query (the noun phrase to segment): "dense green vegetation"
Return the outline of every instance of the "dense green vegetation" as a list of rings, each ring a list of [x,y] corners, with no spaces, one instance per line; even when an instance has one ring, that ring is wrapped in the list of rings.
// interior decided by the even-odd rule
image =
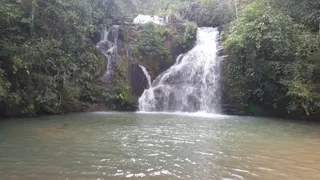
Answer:
[[[105,59],[95,47],[97,40],[97,33],[114,24],[131,21],[140,11],[137,7],[145,3],[140,0],[135,1],[95,0],[24,0],[20,1],[6,0],[1,0],[0,15],[0,110],[0,116],[19,116],[43,114],[52,114],[79,111],[89,107],[93,104],[105,104],[106,107],[132,109],[132,101],[127,76],[127,60],[122,60],[120,65],[116,72],[115,81],[111,83],[110,87],[106,88],[101,78],[105,70]],[[150,26],[156,33],[147,35],[148,30],[143,30],[143,34],[138,43],[137,48],[142,56],[146,56],[153,50],[153,56],[161,56],[163,60],[173,62],[169,51],[162,47],[168,29]],[[148,51],[147,47],[153,47],[154,43],[159,45]],[[189,47],[193,44],[185,41]]]
[[[106,88],[100,79],[105,70],[105,58],[100,54],[95,46],[97,39],[97,33],[114,24],[129,22],[139,13],[152,14],[163,16],[170,15],[180,21],[180,25],[174,25],[170,27],[147,24],[137,29],[138,38],[134,40],[133,55],[138,61],[149,69],[158,69],[160,62],[172,63],[173,58],[172,49],[184,52],[192,47],[195,39],[196,25],[201,26],[221,27],[222,31],[221,40],[226,57],[223,64],[224,85],[226,90],[226,102],[240,107],[250,113],[268,115],[292,115],[307,116],[319,115],[320,111],[320,2],[311,0],[200,0],[196,1],[188,0],[126,0],[122,1],[110,0],[0,0],[0,116],[9,116],[32,115],[47,113],[57,114],[72,111],[79,111],[95,103],[114,103],[121,107],[131,107],[132,101],[127,75],[128,62],[123,56],[120,65],[116,72],[116,78],[113,84],[113,88]]]
[[[137,53],[141,58],[147,56],[160,57],[165,60],[173,60],[167,46],[165,48],[164,42],[167,40],[174,41],[176,48],[182,48],[181,51],[186,52],[192,48],[196,39],[197,26],[193,23],[185,23],[173,28],[169,29],[168,27],[164,26],[157,25],[152,23],[149,23],[142,26],[141,34],[139,38],[137,39],[136,48]]]
[[[30,115],[42,113],[59,113],[71,111],[79,111],[85,104],[85,102],[94,102],[106,98],[111,98],[104,88],[100,84],[99,78],[104,70],[104,59],[98,52],[91,40],[93,36],[94,32],[100,31],[112,23],[114,12],[120,11],[114,1],[96,0],[25,0],[21,1],[1,0],[0,16],[0,103],[1,115],[11,116],[22,115]]]
[[[151,23],[149,23],[142,26],[141,35],[137,40],[137,44],[136,46],[138,53],[141,57],[144,56],[168,56],[169,54],[165,49],[163,46],[163,43],[165,39],[165,35],[168,33],[168,29],[162,26]]]
[[[296,10],[296,3],[293,1],[286,6],[286,11],[283,10],[284,6],[278,6],[279,1],[256,1],[243,7],[239,14],[239,18],[232,22],[229,29],[225,33],[223,39],[228,63],[227,73],[231,99],[243,104],[243,106],[257,106],[271,112],[283,115],[287,113],[302,115],[314,115],[320,113],[320,41],[319,36],[316,32],[318,24],[317,18],[311,18],[316,13],[308,10],[317,7],[315,4],[305,1],[303,6],[299,3],[299,7],[305,7],[305,9]],[[310,17],[310,21],[305,21],[305,17]],[[296,13],[306,14],[304,16],[295,14]]]

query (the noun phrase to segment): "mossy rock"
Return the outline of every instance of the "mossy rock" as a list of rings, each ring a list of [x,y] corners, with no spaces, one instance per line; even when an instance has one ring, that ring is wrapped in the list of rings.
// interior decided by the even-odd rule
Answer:
[[[140,28],[139,36],[137,37],[136,44],[134,50],[134,56],[140,64],[145,66],[149,71],[153,80],[160,74],[172,66],[175,62],[175,60],[180,54],[185,53],[191,49],[194,45],[196,38],[197,27],[195,24],[191,23],[178,24],[166,26],[162,26],[151,23],[143,25]]]

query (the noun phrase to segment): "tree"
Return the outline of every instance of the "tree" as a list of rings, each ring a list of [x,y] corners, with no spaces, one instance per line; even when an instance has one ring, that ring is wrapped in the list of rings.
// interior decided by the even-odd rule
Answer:
[[[273,8],[278,8],[288,14],[292,17],[298,22],[313,27],[311,28],[317,29],[320,34],[320,1],[314,0],[267,0],[265,1],[269,1]]]
[[[319,110],[319,97],[317,79],[319,60],[316,56],[320,53],[318,43],[319,39],[307,32],[303,26],[294,23],[290,17],[275,9],[270,8],[262,2],[258,1],[245,6],[238,16],[240,18],[231,23],[231,27],[223,39],[225,48],[228,55],[228,72],[230,88],[235,92],[230,96],[237,96],[246,104],[256,104],[271,109],[277,109],[281,111],[298,112],[304,111],[308,116],[310,112],[317,113]],[[308,42],[313,38],[314,44]],[[285,106],[287,109],[280,109]]]
[[[100,56],[91,39],[94,33],[108,27],[114,20],[120,18],[113,15],[120,9],[114,0],[25,0],[19,1],[1,0],[0,15],[0,61],[0,105],[4,110],[5,115],[30,115],[42,113],[61,113],[61,112],[78,110],[82,107],[83,103],[88,101],[95,102],[100,98],[105,99],[109,97],[100,97],[108,91],[100,87],[98,78],[103,72],[104,57]]]

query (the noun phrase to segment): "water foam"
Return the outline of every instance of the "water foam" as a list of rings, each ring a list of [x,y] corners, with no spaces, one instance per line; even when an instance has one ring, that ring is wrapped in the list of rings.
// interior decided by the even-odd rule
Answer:
[[[139,24],[154,23],[160,25],[164,25],[166,23],[167,19],[168,18],[163,18],[158,16],[154,16],[146,15],[139,14],[134,20],[133,23],[135,24]]]

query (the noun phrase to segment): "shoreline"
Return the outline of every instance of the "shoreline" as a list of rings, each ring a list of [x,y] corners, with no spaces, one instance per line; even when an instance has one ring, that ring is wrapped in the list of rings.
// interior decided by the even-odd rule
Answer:
[[[141,112],[134,110],[117,109],[113,109],[103,108],[105,109],[93,110],[86,109],[82,111],[76,111],[57,114],[40,114],[32,116],[18,116],[4,117],[0,117],[0,121],[14,120],[21,119],[40,118],[46,116],[65,116],[75,114],[97,113],[105,114],[122,113],[126,113],[147,114],[151,114],[155,115],[159,114],[178,115],[194,116],[196,117],[201,115],[200,112]],[[261,116],[249,114],[237,114],[233,113],[226,114],[228,113],[222,114],[224,113],[218,114],[214,114],[206,113],[207,117],[210,117],[211,114],[213,118],[215,116],[213,115],[230,116],[248,117],[265,118],[269,118],[282,120],[301,121],[301,122],[306,121],[311,122],[315,121],[316,122],[320,122],[320,117],[319,115],[306,117],[308,116],[276,116],[272,115],[268,116]]]

